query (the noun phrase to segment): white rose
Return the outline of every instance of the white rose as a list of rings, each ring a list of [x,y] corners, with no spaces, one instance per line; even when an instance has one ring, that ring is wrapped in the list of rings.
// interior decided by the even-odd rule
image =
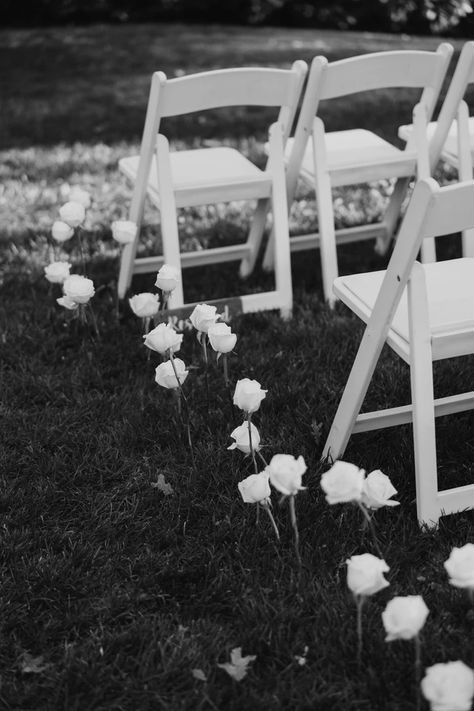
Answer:
[[[60,208],[59,213],[61,219],[71,227],[74,228],[80,225],[84,221],[85,217],[85,210],[83,205],[80,202],[72,201],[67,202]]]
[[[246,503],[258,503],[263,502],[268,503],[271,493],[268,474],[265,471],[258,474],[252,474],[237,485],[243,500]]]
[[[133,242],[135,238],[137,230],[137,226],[135,222],[123,220],[113,221],[111,226],[113,238],[118,242],[122,244],[127,244]]]
[[[179,282],[179,272],[177,268],[170,265],[164,264],[160,269],[157,274],[155,285],[156,287],[161,289],[164,292],[170,292],[175,289]]]
[[[280,492],[285,496],[296,495],[297,491],[305,489],[302,485],[302,477],[307,469],[304,459],[301,455],[296,459],[292,455],[282,454],[275,454],[266,468],[267,473],[268,472],[271,484]]]
[[[65,296],[79,304],[83,304],[88,303],[90,299],[95,293],[94,285],[92,280],[80,275],[71,275],[63,282],[63,291]]]
[[[211,346],[216,352],[225,354],[233,350],[236,343],[237,336],[231,332],[231,327],[224,323],[213,323],[208,330],[208,336]]]
[[[449,583],[456,587],[474,589],[474,544],[468,543],[459,548],[453,548],[447,561],[445,561],[444,566],[450,578]]]
[[[232,450],[236,448],[247,454],[250,453],[250,443],[248,422],[245,422],[233,430],[230,436],[236,441],[226,449]],[[252,446],[254,451],[258,451],[260,448],[260,436],[257,428],[250,422]]]
[[[362,486],[362,501],[368,508],[377,509],[386,506],[398,506],[400,502],[388,500],[394,495],[398,492],[393,486],[388,476],[379,470],[375,470],[368,474]]]
[[[63,283],[65,279],[69,277],[70,273],[71,266],[68,262],[61,261],[57,262],[53,262],[46,266],[44,269],[46,279],[51,283]]]
[[[218,317],[215,306],[204,304],[197,304],[190,316],[190,320],[192,324],[198,331],[206,333],[208,332],[209,327],[213,325]]]
[[[86,209],[90,208],[91,202],[91,198],[89,193],[78,186],[74,186],[71,190],[69,194],[69,200],[75,202],[79,203]]]
[[[64,222],[58,220],[53,223],[52,230],[52,237],[58,242],[65,242],[73,236],[74,232],[73,228]]]
[[[183,334],[179,334],[169,325],[161,322],[156,328],[152,329],[149,333],[144,336],[144,345],[153,350],[163,355],[169,350],[170,350],[174,353],[180,349],[183,338]]]
[[[397,596],[390,600],[382,614],[382,619],[385,630],[387,632],[386,641],[390,641],[400,639],[407,640],[416,636],[420,631],[424,624],[429,613],[429,611],[422,597],[418,595],[412,596]]]
[[[470,711],[474,692],[474,672],[460,660],[446,663],[439,663],[427,668],[425,676],[421,682],[421,689],[424,696],[430,703],[431,711]]]
[[[174,389],[179,387],[178,382],[181,384],[185,381],[188,375],[184,362],[180,358],[175,358],[173,362],[177,373],[175,374],[171,360],[162,363],[155,369],[155,379],[158,384],[169,389]]]
[[[137,317],[144,318],[149,318],[155,316],[159,309],[159,300],[158,295],[146,292],[143,292],[135,295],[129,299],[129,303],[132,310]]]
[[[326,499],[329,504],[335,504],[353,501],[360,501],[362,494],[362,490],[365,473],[364,470],[358,468],[356,465],[341,461],[336,461],[330,469],[322,475],[320,484],[326,495]]]
[[[237,381],[233,398],[233,403],[245,412],[252,413],[258,410],[261,402],[266,396],[267,390],[262,390],[261,385],[255,380],[245,378]]]
[[[69,310],[74,310],[78,308],[79,304],[77,303],[69,297],[68,296],[65,296],[61,297],[56,299],[56,300],[58,304],[65,308]]]
[[[359,555],[355,555],[346,561],[347,565],[347,583],[350,590],[356,595],[372,595],[388,586],[389,582],[383,577],[383,573],[388,571],[389,568],[385,561],[376,557],[371,554],[366,553]]]

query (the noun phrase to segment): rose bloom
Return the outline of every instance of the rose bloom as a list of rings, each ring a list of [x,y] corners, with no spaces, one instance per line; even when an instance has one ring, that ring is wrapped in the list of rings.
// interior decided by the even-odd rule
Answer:
[[[263,503],[268,504],[271,493],[268,474],[265,471],[258,474],[252,474],[237,485],[243,500],[246,503]]]
[[[362,491],[362,501],[368,508],[377,509],[386,506],[398,506],[400,502],[388,500],[398,492],[393,486],[388,476],[379,470],[375,470],[370,473],[363,482]]]
[[[463,588],[474,589],[474,544],[468,543],[459,548],[454,547],[447,561],[445,561],[444,566],[450,578],[449,583],[456,587]]]
[[[155,381],[160,385],[168,389],[174,389],[179,387],[178,382],[181,384],[185,381],[188,375],[184,362],[180,358],[175,358],[173,362],[176,370],[177,378],[175,374],[171,360],[162,363],[155,369]]]
[[[190,320],[193,326],[200,332],[207,333],[210,326],[214,325],[218,317],[216,311],[216,307],[208,304],[197,304],[190,316]]]
[[[88,303],[90,299],[95,293],[94,285],[92,280],[80,275],[71,275],[63,282],[63,291],[65,296],[79,304],[83,304]]]
[[[282,454],[275,454],[266,469],[267,473],[268,472],[271,484],[285,496],[296,495],[299,490],[303,490],[302,481],[302,477],[307,469],[304,459],[301,455],[296,460],[292,455]]]
[[[46,266],[44,269],[46,279],[51,283],[63,283],[66,278],[69,277],[70,273],[71,266],[68,262],[61,261],[57,262],[53,262]]]
[[[69,196],[69,200],[75,202],[79,203],[86,209],[90,208],[91,202],[91,198],[89,193],[78,186],[74,186],[70,191]]]
[[[424,624],[429,613],[429,611],[422,597],[418,595],[412,596],[397,596],[390,600],[382,614],[382,619],[385,630],[387,632],[386,641],[399,640],[397,639],[407,640],[416,636],[420,631]]]
[[[250,443],[248,422],[245,422],[233,430],[230,436],[236,441],[228,447],[227,450],[232,450],[236,448],[247,454],[250,453]],[[260,436],[258,430],[253,423],[250,423],[252,444],[252,447],[255,452],[260,449]]]
[[[355,555],[346,561],[347,565],[347,583],[350,590],[356,595],[362,595],[366,596],[374,594],[379,591],[388,586],[389,582],[383,577],[383,573],[388,571],[389,568],[386,562],[369,553],[359,555]]]
[[[431,711],[470,711],[474,692],[474,672],[460,660],[446,663],[439,663],[427,668],[425,676],[421,682],[421,689],[424,696],[430,703]]]
[[[261,402],[266,396],[267,390],[262,390],[261,385],[255,380],[245,378],[237,381],[233,398],[233,403],[245,412],[252,413],[258,410]]]
[[[174,353],[180,349],[183,338],[183,334],[179,334],[169,325],[161,322],[156,328],[152,329],[149,333],[144,336],[144,345],[153,350],[163,355],[170,350]]]
[[[231,327],[224,323],[213,323],[208,330],[208,336],[211,346],[216,352],[224,354],[233,350],[237,340],[237,336],[231,332]]]
[[[62,297],[56,299],[56,300],[59,305],[69,310],[74,310],[78,308],[79,304],[77,303],[69,297],[68,296],[64,296]]]
[[[84,221],[85,217],[85,210],[83,205],[79,202],[73,201],[69,201],[62,206],[59,211],[60,218],[71,227],[74,228],[80,225]]]
[[[64,242],[68,240],[73,236],[74,232],[73,228],[69,226],[69,225],[62,221],[58,220],[53,223],[52,228],[52,237],[58,242]]]
[[[335,504],[361,500],[363,483],[365,474],[364,470],[358,468],[356,465],[341,461],[336,461],[330,469],[322,475],[320,484],[326,495],[326,499],[329,504]]]
[[[164,264],[160,269],[157,274],[155,285],[156,287],[161,289],[164,292],[170,292],[174,290],[178,284],[179,280],[179,272],[177,268],[170,265]]]
[[[112,222],[111,226],[113,238],[118,242],[122,244],[127,244],[133,242],[135,238],[137,231],[137,226],[135,222],[122,220]]]
[[[149,318],[155,316],[159,309],[159,300],[158,295],[146,292],[144,292],[133,296],[129,299],[129,303],[132,310],[137,317],[144,318]]]

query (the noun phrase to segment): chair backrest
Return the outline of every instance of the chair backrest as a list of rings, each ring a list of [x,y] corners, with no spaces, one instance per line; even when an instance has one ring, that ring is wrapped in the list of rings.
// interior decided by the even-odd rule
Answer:
[[[370,90],[398,88],[420,88],[422,92],[419,102],[425,106],[427,121],[431,118],[444,80],[453,49],[450,44],[442,43],[434,52],[405,50],[373,53],[336,61],[331,63],[323,56],[318,56],[313,59],[301,110],[295,132],[295,136],[287,173],[288,192],[293,195],[308,139],[311,134],[314,118],[318,112],[319,105],[322,100],[331,99]]]
[[[409,204],[401,225],[394,248],[370,321],[375,324],[383,323],[388,328],[410,276],[423,240],[429,237],[441,237],[474,227],[474,180],[471,180],[442,187],[431,177],[417,181]]]
[[[447,138],[451,126],[456,117],[459,106],[463,98],[469,84],[474,82],[474,42],[470,41],[465,43],[462,50],[437,120],[436,128],[429,145],[431,169],[433,169],[438,161]]]

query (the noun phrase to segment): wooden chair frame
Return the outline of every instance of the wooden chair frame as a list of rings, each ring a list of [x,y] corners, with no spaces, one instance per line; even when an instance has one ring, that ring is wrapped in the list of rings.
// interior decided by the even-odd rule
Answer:
[[[418,115],[420,122],[428,122],[432,116],[452,54],[452,46],[443,42],[435,52],[406,50],[374,53],[328,63],[326,57],[316,56],[312,62],[302,106],[287,162],[287,192],[289,206],[294,198],[299,176],[314,186],[317,200],[319,233],[292,236],[290,243],[293,252],[320,246],[324,296],[333,303],[332,284],[338,273],[336,244],[376,238],[378,251],[385,252],[395,232],[411,177],[417,172],[418,152],[419,148],[413,135],[403,151],[391,159],[369,158],[365,165],[356,164],[332,167],[326,148],[326,135],[324,123],[317,114],[321,101],[347,96],[357,92],[388,88],[418,88],[422,90]],[[335,230],[332,197],[332,187],[377,180],[382,178],[396,178],[396,184],[382,223]],[[313,173],[302,170],[303,161],[310,136],[313,142]],[[269,268],[272,262],[272,245],[268,244],[263,265]],[[421,131],[417,131],[417,139],[427,128],[421,124]],[[428,247],[424,247],[426,258],[429,258]]]
[[[304,62],[296,61],[291,69],[249,68],[226,69],[200,73],[170,80],[160,71],[153,74],[144,130],[129,217],[138,227],[136,240],[123,249],[118,287],[120,299],[124,297],[134,273],[143,273],[156,270],[165,262],[179,268],[228,261],[241,260],[241,270],[245,271],[247,264],[253,266],[259,246],[254,227],[250,232],[246,243],[186,253],[180,252],[176,210],[181,207],[237,200],[257,199],[254,223],[260,225],[270,202],[273,208],[273,223],[279,246],[275,275],[276,287],[274,291],[242,296],[241,301],[243,311],[278,308],[286,315],[292,310],[292,292],[288,234],[288,211],[286,196],[283,150],[293,122],[307,68]],[[260,171],[242,156],[242,160],[253,169],[252,175],[240,177],[227,183],[217,180],[208,184],[194,183],[192,174],[188,184],[175,187],[173,183],[172,155],[167,138],[159,132],[161,119],[197,111],[238,105],[279,107],[278,121],[270,128],[270,154],[265,170]],[[163,256],[136,259],[136,254],[146,194],[160,210],[163,247]],[[171,307],[178,308],[185,304],[181,282],[172,295]],[[131,180],[135,177],[128,168],[127,158],[120,162],[121,169]],[[155,155],[156,185],[152,184],[153,157]],[[199,149],[210,156],[213,148]],[[188,155],[197,153],[191,150],[178,153]],[[238,155],[233,149],[225,149]]]
[[[415,261],[423,240],[428,237],[448,235],[474,226],[474,180],[441,188],[433,178],[419,180],[416,186],[398,235],[392,255],[373,308],[369,309],[354,296],[347,295],[343,276],[336,280],[334,288],[339,297],[367,323],[365,331],[323,450],[323,458],[334,460],[342,457],[351,434],[413,422],[417,508],[419,523],[436,527],[440,516],[474,507],[474,484],[438,491],[435,431],[435,417],[474,408],[474,391],[434,400],[432,365],[434,360],[474,353],[474,317],[470,323],[452,324],[451,330],[436,331],[430,328],[428,317],[428,300],[425,282],[425,267]],[[385,341],[410,365],[412,405],[359,414],[381,351]],[[409,326],[409,342],[403,341],[392,326],[395,313],[406,289]],[[433,265],[443,269],[450,268],[450,260]],[[472,262],[474,279],[474,260],[459,260],[468,265]]]

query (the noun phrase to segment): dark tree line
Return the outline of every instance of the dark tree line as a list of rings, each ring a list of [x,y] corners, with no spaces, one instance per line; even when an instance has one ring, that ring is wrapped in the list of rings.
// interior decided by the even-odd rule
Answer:
[[[462,36],[471,36],[474,32],[474,18],[472,11],[471,0],[0,0],[0,26],[35,26],[76,23],[162,21],[208,22],[240,24],[347,29],[371,31],[404,32],[411,34],[456,34]]]

